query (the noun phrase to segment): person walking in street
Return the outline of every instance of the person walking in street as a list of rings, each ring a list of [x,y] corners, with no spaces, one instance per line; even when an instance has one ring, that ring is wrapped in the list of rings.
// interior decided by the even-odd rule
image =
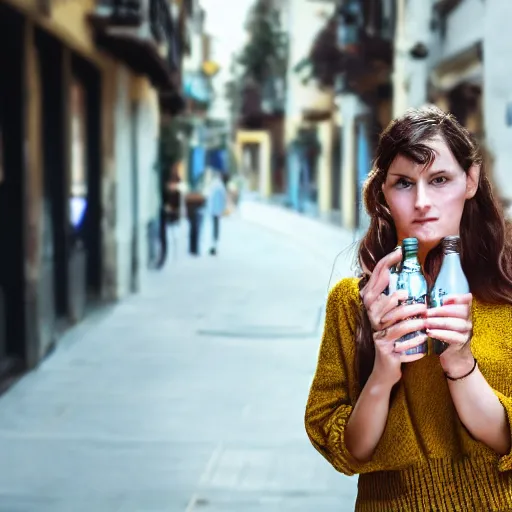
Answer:
[[[511,224],[506,220],[486,174],[479,147],[465,128],[452,116],[433,106],[406,112],[381,134],[374,166],[365,183],[364,198],[371,223],[358,248],[359,278],[344,278],[329,292],[325,324],[316,370],[306,407],[305,427],[313,446],[339,471],[347,475],[360,474],[355,511],[512,511],[512,464],[511,441],[512,397],[512,259]],[[418,258],[430,287],[435,282],[442,256],[441,239],[460,234],[462,266],[470,286],[471,294],[446,296],[442,306],[429,308],[424,304],[400,305],[407,294],[402,290],[386,296],[390,268],[401,261],[401,251],[392,249],[410,236],[419,239]],[[424,343],[428,335],[449,346],[441,355],[423,354],[405,355],[405,351]],[[406,342],[394,343],[405,335],[418,331],[425,331]]]
[[[217,170],[213,170],[213,175],[212,180],[209,186],[208,201],[208,207],[212,222],[212,241],[210,251],[210,255],[216,255],[217,253],[220,234],[220,228],[221,218],[225,213],[227,205],[227,192],[221,172]]]

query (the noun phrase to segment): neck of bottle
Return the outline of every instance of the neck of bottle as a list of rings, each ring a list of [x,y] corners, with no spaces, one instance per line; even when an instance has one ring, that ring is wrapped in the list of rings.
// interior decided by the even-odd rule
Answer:
[[[418,254],[417,250],[405,250],[404,261],[414,262],[418,262]]]

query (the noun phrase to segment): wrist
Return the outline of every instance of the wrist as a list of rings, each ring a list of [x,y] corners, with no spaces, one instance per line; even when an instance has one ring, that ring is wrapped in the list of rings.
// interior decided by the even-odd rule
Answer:
[[[440,362],[443,370],[447,375],[455,377],[468,373],[473,367],[475,362],[475,358],[470,350],[465,351],[461,351],[455,354],[443,353],[440,357]]]
[[[370,375],[367,382],[365,386],[368,390],[368,393],[373,396],[380,398],[389,397],[392,389],[396,382],[389,379],[383,378],[381,372],[377,372],[373,371]]]

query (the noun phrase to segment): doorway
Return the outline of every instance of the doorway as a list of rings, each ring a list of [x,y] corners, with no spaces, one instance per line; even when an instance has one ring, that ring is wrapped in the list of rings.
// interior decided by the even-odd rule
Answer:
[[[42,92],[42,103],[41,122],[43,153],[43,245],[41,267],[41,282],[40,287],[42,299],[40,313],[42,333],[42,351],[57,338],[59,332],[66,328],[68,321],[68,280],[67,263],[68,259],[66,198],[67,194],[65,139],[66,141],[65,106],[66,100],[64,74],[64,51],[62,46],[57,40],[41,30],[36,30],[36,46],[38,50]]]
[[[25,140],[24,98],[25,68],[24,45],[25,21],[21,15],[4,4],[0,4],[0,79],[0,279],[0,376],[4,377],[25,367],[27,355],[25,316],[25,281],[24,277],[25,255],[25,212],[24,208],[25,158],[24,152]]]
[[[67,106],[69,114],[69,164],[67,194],[69,259],[69,315],[73,322],[81,320],[86,314],[88,309],[95,306],[101,298],[102,267],[101,246],[101,86],[100,74],[95,66],[80,56],[73,54],[71,58],[71,76],[69,86],[69,102]]]

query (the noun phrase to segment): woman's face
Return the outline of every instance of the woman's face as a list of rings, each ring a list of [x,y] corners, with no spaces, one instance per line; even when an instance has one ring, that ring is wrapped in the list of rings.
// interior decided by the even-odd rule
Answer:
[[[478,184],[479,166],[473,166],[467,174],[461,167],[442,138],[436,138],[426,143],[434,152],[435,158],[430,166],[418,164],[401,155],[397,156],[390,166],[382,189],[396,227],[398,241],[408,237],[415,237],[419,240],[420,251],[423,255],[438,244],[443,237],[451,235],[458,235],[465,201],[475,195]]]

